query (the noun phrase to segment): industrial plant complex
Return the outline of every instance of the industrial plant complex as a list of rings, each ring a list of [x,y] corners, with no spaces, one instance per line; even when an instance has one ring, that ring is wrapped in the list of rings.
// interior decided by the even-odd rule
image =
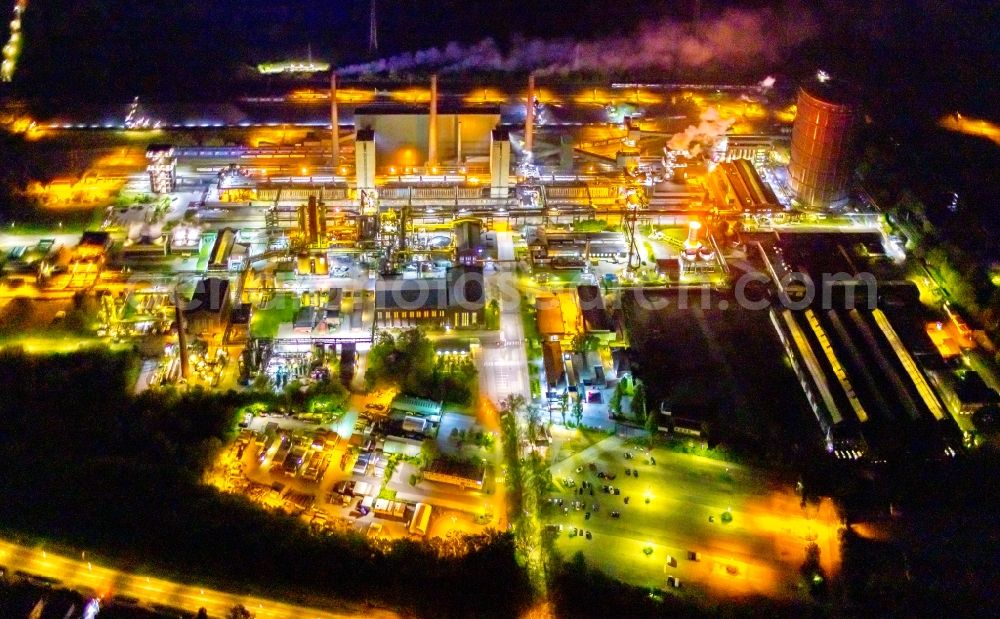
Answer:
[[[987,438],[1000,397],[989,335],[972,327],[913,249],[908,233],[856,181],[856,137],[866,115],[855,86],[820,71],[793,86],[650,83],[569,84],[542,72],[500,85],[471,85],[450,75],[417,75],[407,84],[356,80],[311,60],[259,65],[262,75],[306,74],[286,90],[198,109],[133,102],[123,121],[99,119],[85,110],[29,119],[10,111],[6,130],[72,152],[73,171],[23,188],[53,223],[43,228],[0,221],[0,318],[4,349],[38,354],[106,347],[139,356],[133,393],[234,393],[260,402],[241,407],[233,440],[214,452],[203,482],[258,509],[290,514],[315,536],[357,535],[382,552],[398,539],[414,540],[446,557],[460,556],[493,532],[512,532],[530,570],[539,570],[541,545],[568,558],[577,552],[610,576],[661,595],[754,596],[799,601],[840,570],[840,539],[847,524],[828,499],[763,481],[761,458],[737,456],[783,440],[771,450],[864,476],[906,461],[943,462],[976,450]],[[93,215],[76,225],[60,218],[80,210]],[[37,580],[45,570],[39,562],[22,570]],[[71,589],[90,580],[59,575]],[[802,569],[804,548],[819,558]]]

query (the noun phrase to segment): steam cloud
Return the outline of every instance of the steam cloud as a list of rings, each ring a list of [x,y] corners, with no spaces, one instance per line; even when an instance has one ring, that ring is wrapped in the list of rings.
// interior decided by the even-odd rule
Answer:
[[[699,125],[690,125],[682,132],[673,135],[666,145],[668,149],[678,151],[688,151],[692,156],[699,153],[703,145],[709,145],[717,139],[723,136],[735,121],[735,118],[722,118],[717,109],[709,108],[701,113]]]
[[[779,10],[771,8],[748,10],[727,9],[717,18],[702,21],[696,32],[688,23],[666,20],[647,24],[632,36],[586,41],[532,39],[516,41],[511,52],[505,55],[492,38],[470,45],[452,42],[443,47],[406,53],[368,63],[351,65],[338,70],[341,75],[376,74],[433,68],[443,73],[479,70],[512,72],[529,70],[541,73],[564,73],[572,71],[621,72],[644,69],[696,68],[712,63],[728,66],[777,62],[790,49],[814,36],[818,29],[812,14],[800,5],[794,4]]]

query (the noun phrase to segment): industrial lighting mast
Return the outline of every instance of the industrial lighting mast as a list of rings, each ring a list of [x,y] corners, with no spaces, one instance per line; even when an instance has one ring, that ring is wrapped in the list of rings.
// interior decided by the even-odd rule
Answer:
[[[645,195],[637,187],[630,187],[625,192],[625,212],[623,216],[623,226],[628,248],[628,256],[626,266],[626,272],[630,275],[634,274],[643,263],[637,247],[636,231],[638,215],[638,211],[645,206]]]
[[[625,222],[625,235],[627,240],[628,250],[628,254],[626,266],[626,270],[630,274],[637,270],[641,262],[638,255],[636,240],[636,228],[637,212],[635,208],[631,207],[627,207]]]

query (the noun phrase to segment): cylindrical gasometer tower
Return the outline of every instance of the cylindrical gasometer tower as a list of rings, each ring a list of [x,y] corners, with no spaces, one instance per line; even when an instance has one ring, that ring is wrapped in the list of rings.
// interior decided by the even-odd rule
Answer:
[[[802,84],[798,90],[797,111],[793,126],[789,178],[789,183],[797,201],[804,207],[812,209],[828,209],[843,206],[847,201],[847,183],[850,171],[849,148],[859,108],[856,93],[848,84],[831,79],[820,71],[816,77]]]

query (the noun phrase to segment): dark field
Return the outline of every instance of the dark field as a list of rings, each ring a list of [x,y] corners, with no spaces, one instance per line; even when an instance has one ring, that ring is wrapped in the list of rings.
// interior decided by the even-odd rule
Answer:
[[[634,299],[626,297],[624,305],[628,328],[638,364],[635,374],[647,385],[649,408],[658,409],[664,400],[676,416],[704,419],[708,424],[711,443],[720,441],[749,455],[782,461],[789,452],[819,450],[822,444],[821,433],[771,324],[767,310],[740,309],[731,297],[713,293],[706,298],[708,309],[702,309],[701,293],[691,293],[686,309],[680,309],[676,293],[664,298],[667,306],[657,310],[641,309]]]

